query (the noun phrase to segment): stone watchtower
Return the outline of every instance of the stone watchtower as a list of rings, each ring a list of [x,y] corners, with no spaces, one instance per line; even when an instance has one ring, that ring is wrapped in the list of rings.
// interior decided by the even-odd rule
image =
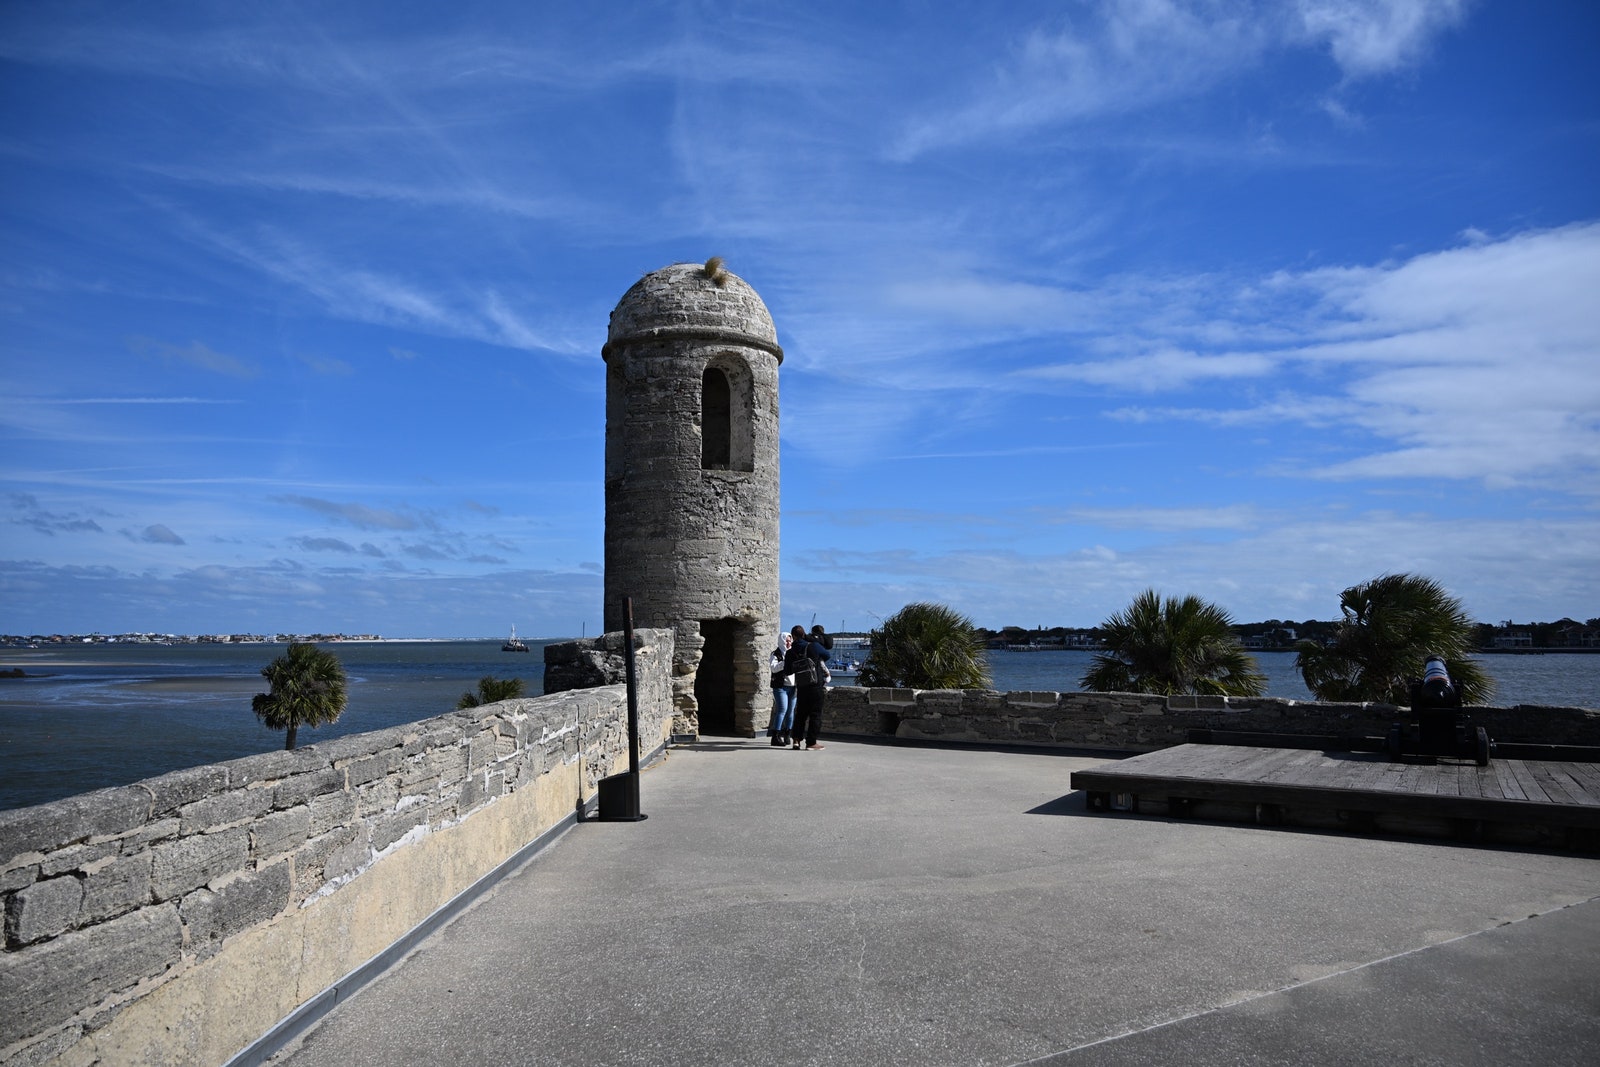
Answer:
[[[633,597],[635,625],[675,630],[674,732],[751,735],[764,728],[771,708],[767,655],[777,642],[779,534],[779,447],[778,368],[782,358],[771,316],[756,291],[713,259],[704,264],[675,264],[646,275],[627,291],[612,313],[603,356],[607,365],[605,464],[605,629],[622,629],[621,598]]]

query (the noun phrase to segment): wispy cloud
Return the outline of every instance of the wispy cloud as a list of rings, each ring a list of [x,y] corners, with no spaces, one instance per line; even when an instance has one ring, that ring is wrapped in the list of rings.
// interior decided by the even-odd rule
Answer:
[[[337,538],[327,537],[299,537],[292,542],[305,551],[318,552],[334,552],[344,554],[353,554],[358,550],[347,542]]]
[[[494,289],[462,295],[448,294],[426,284],[367,267],[338,264],[302,237],[268,230],[249,237],[222,231],[192,216],[184,220],[184,230],[200,244],[315,299],[331,315],[353,321],[420,330],[445,336],[467,338],[497,345],[566,356],[592,356],[586,345],[577,340],[548,336],[527,325]]]
[[[1216,507],[1192,508],[1153,507],[1121,508],[1077,508],[1039,511],[1034,514],[1039,520],[1053,524],[1070,524],[1121,530],[1170,531],[1226,530],[1245,531],[1260,529],[1266,517],[1260,508],[1252,504],[1236,504]]]
[[[1024,377],[1051,379],[1112,387],[1123,391],[1160,392],[1185,389],[1199,382],[1267,377],[1276,368],[1276,360],[1260,353],[1226,353],[1210,355],[1170,348],[1163,349],[1131,357],[1105,361],[1087,361],[1030,368],[1018,373]]]
[[[164,524],[153,524],[139,531],[123,530],[124,535],[132,539],[143,543],[179,546],[187,544],[182,538]]]
[[[906,162],[932,150],[978,141],[1008,141],[1042,127],[1101,119],[1141,111],[1172,100],[1203,94],[1228,79],[1255,69],[1268,54],[1309,48],[1327,49],[1347,82],[1391,73],[1419,61],[1437,34],[1459,22],[1465,5],[1459,0],[1302,0],[1290,7],[1275,3],[1219,3],[1202,0],[1110,0],[1060,27],[1038,27],[1021,39],[987,84],[975,87],[966,103],[910,123],[890,145],[889,156]]]
[[[429,525],[427,521],[418,517],[390,510],[375,508],[353,502],[336,502],[314,497],[294,495],[281,495],[273,498],[277,501],[305,509],[325,517],[337,519],[360,529],[374,529],[404,531],[416,530]]]
[[[369,176],[343,177],[327,174],[276,173],[255,170],[247,160],[227,169],[177,166],[169,163],[147,165],[144,172],[177,181],[221,187],[304,194],[313,197],[335,197],[358,201],[379,201],[420,209],[449,208],[529,220],[546,220],[567,217],[582,208],[581,203],[565,197],[531,198],[507,193],[482,185],[465,187],[453,183],[423,184],[420,175],[415,181],[383,180]]]
[[[186,397],[101,397],[79,398],[36,398],[15,398],[22,402],[46,405],[231,405],[241,403],[238,399]]]
[[[93,518],[76,512],[57,512],[42,508],[34,495],[23,493],[9,493],[8,500],[12,514],[8,521],[12,524],[29,528],[52,538],[59,533],[104,533],[103,527]]]
[[[200,341],[193,341],[186,347],[145,337],[128,337],[129,348],[138,354],[155,357],[169,364],[180,364],[235,378],[246,379],[256,378],[260,372],[257,366],[241,358],[217,351]]]
[[[348,377],[354,374],[354,369],[350,363],[341,359],[315,356],[307,354],[299,354],[295,358],[301,363],[319,375],[338,377]]]
[[[1306,40],[1325,45],[1347,79],[1352,80],[1382,75],[1414,65],[1424,56],[1440,32],[1457,25],[1463,19],[1468,5],[1466,0],[1298,0],[1294,7]]]
[[[1557,472],[1568,485],[1600,493],[1600,322],[1588,308],[1600,275],[1600,225],[1587,224],[1519,235],[1370,268],[1315,271],[1272,279],[1269,284],[1302,290],[1309,298],[1308,313],[1300,322],[1306,343],[1270,353],[1270,362],[1311,371],[1293,390],[1256,407],[1163,410],[1163,416],[1215,422],[1301,420],[1324,426],[1337,417],[1393,444],[1314,471],[1327,478],[1479,478],[1502,487]],[[1324,383],[1332,387],[1319,397],[1305,392]],[[1143,417],[1123,408],[1116,417]]]

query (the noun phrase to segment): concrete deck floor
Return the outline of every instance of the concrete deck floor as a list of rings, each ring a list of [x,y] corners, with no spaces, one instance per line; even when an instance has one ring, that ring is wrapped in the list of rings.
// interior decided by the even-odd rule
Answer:
[[[351,1064],[993,1064],[1593,1064],[1600,1045],[1600,860],[1584,856],[1087,813],[1068,774],[1105,761],[1047,754],[891,746],[833,740],[815,754],[729,739],[675,749],[641,781],[642,823],[582,823],[271,1060],[294,1067],[347,1067]]]

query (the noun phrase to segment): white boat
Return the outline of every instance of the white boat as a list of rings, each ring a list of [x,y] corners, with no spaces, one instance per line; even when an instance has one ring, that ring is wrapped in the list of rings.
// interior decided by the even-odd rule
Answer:
[[[502,646],[501,651],[508,652],[520,652],[525,653],[529,651],[528,644],[517,638],[514,623],[511,628],[510,635],[506,642]]]
[[[870,640],[862,638],[836,638],[832,649],[828,667],[835,681],[850,684],[854,682],[858,675],[866,655],[870,650]]]

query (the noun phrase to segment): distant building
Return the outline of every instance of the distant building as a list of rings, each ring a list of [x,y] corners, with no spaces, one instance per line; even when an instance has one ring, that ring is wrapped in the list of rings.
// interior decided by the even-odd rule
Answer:
[[[1532,648],[1534,643],[1531,631],[1523,630],[1513,630],[1502,628],[1496,630],[1493,636],[1491,647],[1505,649]]]

